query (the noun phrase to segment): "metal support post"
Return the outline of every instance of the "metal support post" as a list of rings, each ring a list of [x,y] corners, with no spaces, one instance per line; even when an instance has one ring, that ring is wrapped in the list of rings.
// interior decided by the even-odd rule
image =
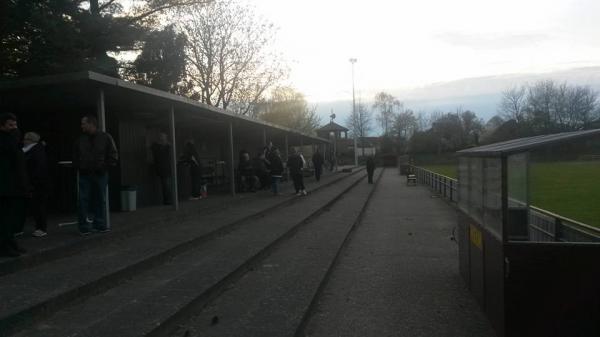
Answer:
[[[171,141],[171,155],[172,187],[172,191],[171,189],[173,203],[175,210],[179,209],[178,184],[177,160],[176,143],[176,132],[175,121],[174,106],[170,106],[170,116],[169,121]]]
[[[231,195],[235,197],[235,187],[236,189],[235,182],[234,157],[233,128],[233,123],[234,122],[230,121],[228,127],[228,138],[229,142],[230,158],[230,181]]]
[[[101,131],[106,132],[106,117],[105,110],[104,93],[103,89],[99,88],[98,91],[96,106],[99,127]],[[106,206],[105,211],[106,227],[111,228],[110,214],[109,193],[108,183],[105,189],[105,200]]]

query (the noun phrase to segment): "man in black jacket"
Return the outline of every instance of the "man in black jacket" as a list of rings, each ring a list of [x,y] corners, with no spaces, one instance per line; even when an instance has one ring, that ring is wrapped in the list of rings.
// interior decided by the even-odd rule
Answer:
[[[33,215],[36,225],[36,230],[31,234],[35,237],[42,237],[47,235],[47,218],[46,211],[49,188],[49,180],[47,159],[45,145],[39,142],[40,136],[34,132],[27,132],[24,137],[24,144],[23,151],[25,155],[28,176],[33,189],[31,197],[28,201],[28,207]]]
[[[108,183],[108,168],[116,165],[118,158],[118,153],[113,138],[108,134],[98,129],[98,123],[95,116],[89,115],[82,118],[81,123],[81,127],[83,134],[79,139],[76,144],[73,161],[73,166],[79,170],[79,210],[78,214],[79,230],[82,235],[90,234],[91,230],[93,229],[99,232],[105,232],[109,231],[106,221],[106,190]],[[93,214],[93,220],[91,228],[88,222],[88,215]]]
[[[366,163],[366,167],[368,176],[368,184],[373,184],[373,176],[375,168],[375,162],[373,156],[369,156]]]
[[[2,113],[0,116],[0,256],[18,257],[24,250],[19,247],[14,237],[15,229],[21,225],[25,216],[25,198],[30,192],[29,183],[27,179],[24,154],[19,145],[19,136],[16,116],[10,113]]]
[[[303,181],[302,168],[304,167],[304,163],[303,159],[299,153],[297,152],[295,148],[291,148],[290,151],[292,153],[289,157],[287,161],[287,166],[289,170],[291,176],[293,180],[296,193],[296,196],[307,195]]]
[[[280,195],[279,190],[279,181],[281,180],[284,169],[279,150],[274,147],[270,151],[269,159],[270,165],[270,170],[272,187],[272,191],[274,195]]]

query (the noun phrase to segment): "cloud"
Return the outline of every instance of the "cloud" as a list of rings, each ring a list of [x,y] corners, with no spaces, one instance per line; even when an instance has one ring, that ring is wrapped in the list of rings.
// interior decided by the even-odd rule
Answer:
[[[487,34],[450,32],[436,34],[435,38],[449,44],[460,47],[466,47],[481,50],[512,49],[530,47],[539,43],[550,39],[550,36],[546,34],[536,33],[491,33]]]

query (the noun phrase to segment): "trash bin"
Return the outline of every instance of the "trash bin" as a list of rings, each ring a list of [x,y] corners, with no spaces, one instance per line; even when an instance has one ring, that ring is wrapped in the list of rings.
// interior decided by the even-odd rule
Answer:
[[[136,210],[137,188],[134,186],[122,186],[121,191],[121,210],[124,211],[134,211]]]

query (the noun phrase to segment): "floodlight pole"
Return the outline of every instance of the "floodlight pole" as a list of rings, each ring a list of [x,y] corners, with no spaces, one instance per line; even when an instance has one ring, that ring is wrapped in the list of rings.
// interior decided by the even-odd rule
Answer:
[[[352,117],[354,121],[353,130],[354,128],[353,132],[354,156],[354,162],[355,166],[358,166],[358,162],[357,141],[357,127],[356,114],[355,93],[354,72],[354,65],[357,61],[357,59],[355,58],[350,58],[349,61],[351,62],[352,66],[352,94],[353,104]]]

